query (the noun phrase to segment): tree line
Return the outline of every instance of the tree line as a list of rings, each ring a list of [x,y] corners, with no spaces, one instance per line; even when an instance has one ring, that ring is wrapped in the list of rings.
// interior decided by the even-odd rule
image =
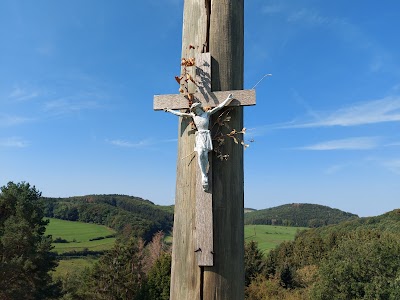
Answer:
[[[400,299],[400,210],[395,210],[381,216],[357,219],[338,224],[299,232],[293,242],[284,242],[268,254],[265,259],[259,262],[259,272],[252,277],[246,291],[248,299],[280,299],[284,300],[294,299],[298,300],[305,299],[325,300],[334,299]]]
[[[346,212],[321,205],[313,204],[294,203],[292,204],[288,204],[266,209],[245,213],[245,224],[260,225],[273,225],[297,227],[308,227],[312,228],[335,224],[345,221],[358,218],[357,215]]]
[[[37,189],[26,183],[13,184],[12,182],[0,188],[0,299],[8,300],[17,299],[78,299],[131,299],[136,300],[149,299],[168,300],[171,262],[170,248],[165,245],[162,232],[155,233],[149,242],[127,230],[122,230],[117,241],[112,249],[104,254],[92,268],[88,268],[82,273],[70,274],[61,280],[52,280],[50,273],[57,265],[57,259],[51,251],[52,238],[45,235],[45,202]],[[334,225],[300,231],[292,242],[284,242],[265,255],[258,249],[257,243],[251,241],[245,245],[245,271],[246,299],[256,300],[267,299],[293,300],[312,299],[320,300],[337,299],[400,299],[400,210],[395,210],[381,216],[368,218],[360,218]]]
[[[69,209],[73,208],[75,201],[83,201],[82,197],[68,201],[51,201],[41,197],[41,193],[33,186],[24,182],[16,184],[10,181],[6,186],[0,187],[0,299],[7,300],[80,299],[129,299],[133,300],[156,299],[169,299],[169,282],[171,259],[169,246],[164,243],[163,232],[157,231],[149,242],[131,230],[122,229],[113,248],[102,255],[93,268],[88,268],[82,273],[71,274],[61,279],[52,278],[51,273],[58,264],[56,254],[52,251],[52,237],[45,234],[45,228],[49,221],[45,217],[45,211],[53,210],[53,214],[65,212],[63,206],[70,204]],[[152,203],[136,199],[127,199],[123,196],[102,197],[86,199],[83,204],[99,202],[94,208],[98,213],[93,216],[99,216],[103,214],[104,203],[111,201],[111,206],[122,207],[126,210],[140,210],[134,202],[138,201],[152,207]],[[161,210],[157,212],[147,212],[147,215],[166,217],[170,212],[163,214]],[[78,205],[78,212],[85,216],[91,215]]]
[[[114,229],[119,233],[126,231],[133,233],[138,237],[142,238],[146,241],[150,241],[152,237],[156,232],[160,231],[169,232],[173,225],[173,211],[171,207],[166,207],[158,206],[151,202],[137,197],[121,195],[90,195],[86,196],[65,198],[43,198],[44,208],[44,212],[46,217],[104,225]]]

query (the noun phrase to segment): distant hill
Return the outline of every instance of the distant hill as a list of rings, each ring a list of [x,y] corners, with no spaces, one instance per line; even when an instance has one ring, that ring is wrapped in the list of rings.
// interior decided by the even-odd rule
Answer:
[[[247,213],[256,211],[256,209],[250,208],[244,208],[244,213]]]
[[[136,235],[142,237],[146,240],[150,240],[154,233],[161,230],[167,232],[171,230],[173,223],[173,213],[171,207],[167,206],[159,206],[150,201],[137,197],[122,195],[88,195],[86,196],[64,198],[43,198],[45,205],[45,211],[46,217],[55,218],[64,220],[75,221],[105,225],[116,230],[119,233],[128,231],[132,232]]]
[[[306,204],[294,203],[256,211],[245,214],[245,224],[279,225],[301,227],[319,227],[331,224],[336,224],[346,220],[357,219],[357,215],[342,211],[338,209],[334,209],[329,207],[315,204]]]
[[[381,215],[372,217],[366,217],[355,219],[351,219],[347,221],[334,226],[331,226],[323,228],[318,228],[318,232],[324,234],[328,232],[333,232],[340,233],[344,234],[350,231],[363,229],[372,230],[378,230],[382,232],[389,232],[398,234],[400,238],[400,209],[396,209]]]

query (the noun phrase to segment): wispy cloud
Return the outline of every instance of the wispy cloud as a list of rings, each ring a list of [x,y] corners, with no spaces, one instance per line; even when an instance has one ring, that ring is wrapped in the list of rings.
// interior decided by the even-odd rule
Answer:
[[[386,168],[390,170],[392,172],[400,175],[400,159],[392,159],[394,160],[389,160],[382,162],[382,165]]]
[[[367,150],[379,147],[380,142],[381,138],[377,137],[357,137],[353,138],[332,140],[319,143],[307,146],[301,147],[295,149],[304,150],[320,151],[335,150]]]
[[[18,102],[27,101],[36,98],[40,95],[40,92],[38,90],[25,88],[25,87],[16,86],[13,90],[9,93],[8,98],[12,100],[13,101]]]
[[[379,167],[396,174],[400,175],[400,158],[394,157],[389,158],[385,157],[369,157],[364,161],[368,162],[376,167]]]
[[[148,138],[150,139],[146,139],[136,142],[134,142],[126,140],[118,139],[110,140],[106,140],[106,142],[115,146],[121,147],[124,148],[145,148],[153,146],[159,144],[168,143],[177,141],[177,139],[169,139],[159,140]]]
[[[0,114],[0,127],[7,127],[19,125],[32,121],[33,119],[28,118],[14,115]]]
[[[387,147],[395,147],[400,146],[400,142],[392,142],[385,145]]]
[[[337,164],[329,167],[324,171],[326,172],[324,173],[329,175],[337,173],[346,168],[349,165],[343,164]]]
[[[318,112],[319,118],[310,121],[302,122],[297,121],[287,125],[284,125],[280,128],[304,128],[317,127],[340,126],[355,126],[378,123],[389,122],[400,122],[400,97],[387,97],[382,99],[370,101],[342,108],[332,112]]]
[[[327,24],[332,22],[332,19],[327,19],[329,18],[322,16],[318,11],[302,8],[304,9],[297,10],[299,11],[291,12],[288,16],[287,21],[293,23],[299,23],[297,22],[305,23],[313,25]]]
[[[269,1],[269,3],[262,8],[261,12],[269,16],[279,15],[279,18],[286,21],[291,27],[293,32],[295,32],[310,28],[319,28],[326,30],[326,34],[332,34],[337,37],[339,43],[345,43],[347,47],[351,47],[368,55],[370,60],[365,60],[367,69],[372,73],[379,72],[389,72],[398,74],[398,68],[396,68],[396,63],[393,57],[392,50],[384,48],[370,33],[365,31],[359,26],[350,22],[346,19],[337,17],[325,12],[321,12],[317,6],[313,7],[308,4],[307,8],[301,6],[301,3],[291,2],[291,3],[279,1]]]
[[[152,144],[153,143],[149,140],[143,140],[135,143],[130,141],[118,139],[114,140],[107,140],[107,142],[115,146],[127,148],[140,148],[148,146]]]
[[[288,5],[287,3],[279,1],[275,1],[266,5],[262,7],[261,12],[265,14],[270,16],[279,14],[283,16],[285,20],[289,23],[294,23],[306,25],[328,25],[340,22],[342,22],[341,20],[334,18],[330,18],[321,14],[317,9],[311,8],[298,7],[298,5]]]
[[[81,96],[63,98],[49,101],[44,104],[44,109],[45,111],[56,115],[60,115],[77,112],[84,110],[99,108],[100,106],[96,100],[83,100],[86,99],[96,98],[95,96],[89,95],[87,97]]]
[[[275,14],[280,13],[286,10],[285,5],[284,7],[283,3],[271,3],[262,7],[262,10],[261,8],[262,13],[269,15],[271,15]]]
[[[28,146],[29,144],[27,141],[19,137],[12,137],[8,138],[0,139],[0,147],[11,148],[24,148]]]

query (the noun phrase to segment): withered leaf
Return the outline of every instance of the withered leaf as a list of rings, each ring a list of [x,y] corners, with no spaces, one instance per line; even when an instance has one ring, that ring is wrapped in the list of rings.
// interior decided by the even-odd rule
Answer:
[[[175,76],[175,80],[180,84],[180,82],[182,78],[182,76]]]

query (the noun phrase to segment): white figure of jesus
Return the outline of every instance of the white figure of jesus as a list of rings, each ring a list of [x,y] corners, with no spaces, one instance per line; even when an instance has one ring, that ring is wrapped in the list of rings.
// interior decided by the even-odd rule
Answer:
[[[190,113],[184,113],[166,108],[163,110],[165,111],[181,117],[191,117],[196,125],[197,130],[195,134],[195,145],[194,149],[197,153],[198,158],[198,162],[201,172],[201,180],[204,191],[207,191],[209,186],[208,181],[207,171],[208,159],[208,152],[213,150],[211,134],[210,135],[209,124],[210,116],[218,111],[230,103],[233,99],[233,95],[229,94],[227,98],[217,106],[211,110],[205,111],[204,110],[201,104],[197,102],[192,104],[190,108]]]

